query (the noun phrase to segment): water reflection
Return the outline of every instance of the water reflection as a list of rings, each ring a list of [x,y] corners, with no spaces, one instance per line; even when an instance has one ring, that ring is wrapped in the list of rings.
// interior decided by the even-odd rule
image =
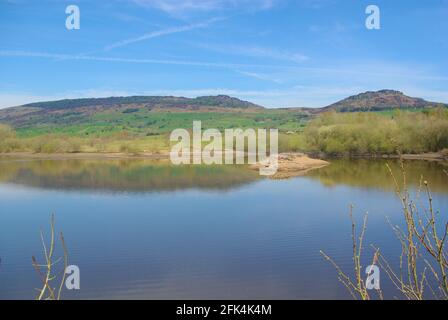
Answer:
[[[393,181],[386,165],[388,163],[398,180],[401,176],[400,162],[397,160],[366,160],[362,159],[356,160],[338,159],[336,160],[331,160],[331,165],[316,171],[310,172],[307,176],[313,179],[317,179],[322,184],[329,187],[340,185],[344,185],[354,187],[366,188],[370,189],[373,188],[385,191],[394,191],[394,186]],[[431,190],[437,192],[448,192],[448,176],[444,174],[443,169],[448,169],[448,163],[444,162],[426,161],[421,161],[415,160],[413,161],[406,161],[404,163],[408,185],[412,187],[418,187],[422,179],[429,181]]]
[[[245,185],[262,179],[256,171],[250,170],[244,166],[231,166],[227,165],[215,166],[172,166],[168,160],[123,159],[107,160],[11,160],[0,158],[0,183],[9,183],[47,189],[88,190],[122,192],[139,192],[170,191],[193,188],[204,189],[227,190]],[[325,186],[329,187],[343,185],[368,189],[373,188],[385,191],[393,191],[393,184],[390,174],[386,167],[387,162],[396,175],[400,178],[400,163],[396,160],[363,160],[333,159],[329,166],[307,173],[306,177],[317,180]],[[443,169],[448,169],[448,164],[444,162],[418,161],[405,161],[408,185],[418,187],[422,179],[429,181],[432,190],[436,192],[448,192],[447,175],[443,174]]]
[[[323,250],[338,262],[344,271],[352,270],[351,226],[347,214],[349,205],[354,204],[358,220],[369,211],[369,224],[365,242],[379,247],[385,256],[398,264],[401,248],[385,217],[398,225],[402,220],[401,205],[392,191],[392,181],[385,167],[385,161],[356,161],[334,160],[331,165],[302,177],[285,180],[263,179],[255,172],[242,167],[220,166],[171,167],[167,162],[152,162],[144,160],[78,160],[62,161],[34,160],[4,160],[0,161],[0,270],[0,299],[32,299],[40,282],[31,265],[31,257],[42,251],[38,230],[47,222],[51,212],[56,214],[58,230],[63,230],[69,248],[70,262],[81,267],[81,291],[64,293],[64,298],[83,299],[113,298],[170,299],[350,299],[350,295],[338,281],[334,268],[318,253]],[[440,219],[446,222],[448,210],[448,193],[443,163],[407,162],[408,178],[411,184],[417,186],[421,173],[431,183],[434,194],[434,207],[440,210]],[[384,281],[381,286],[386,297],[396,296],[391,282]],[[364,263],[370,263],[372,251],[367,244]],[[391,161],[394,170],[398,170],[398,163]]]
[[[260,179],[258,172],[239,166],[171,166],[168,160],[122,159],[124,160],[0,160],[0,183],[9,183],[46,189],[87,190],[122,192],[139,192],[168,191],[191,188],[224,190],[238,187]]]

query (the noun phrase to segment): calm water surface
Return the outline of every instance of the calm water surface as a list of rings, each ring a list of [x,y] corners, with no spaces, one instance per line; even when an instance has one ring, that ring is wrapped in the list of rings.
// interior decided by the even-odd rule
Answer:
[[[365,212],[370,212],[366,243],[367,260],[372,259],[369,244],[376,244],[393,262],[398,259],[400,248],[386,220],[386,215],[395,223],[401,222],[401,214],[384,161],[336,160],[328,167],[288,180],[275,180],[260,178],[257,173],[241,167],[171,167],[168,163],[139,160],[75,160],[65,161],[0,159],[0,299],[32,299],[40,282],[31,265],[31,255],[43,260],[39,234],[40,226],[47,230],[50,213],[56,214],[56,230],[64,232],[69,251],[70,263],[78,265],[81,271],[81,291],[64,292],[64,297],[72,299],[123,298],[152,299],[305,299],[351,298],[338,281],[336,271],[318,254],[321,249],[330,255],[347,271],[351,270],[350,222],[348,218],[348,206],[354,204],[356,217],[360,222]],[[406,163],[410,184],[416,189],[421,175],[431,183],[435,205],[441,212],[441,216],[446,222],[448,209],[448,179],[443,173],[444,164],[418,161]],[[395,293],[384,275],[382,286],[386,296],[392,298]],[[393,168],[398,170],[396,163],[392,162]]]

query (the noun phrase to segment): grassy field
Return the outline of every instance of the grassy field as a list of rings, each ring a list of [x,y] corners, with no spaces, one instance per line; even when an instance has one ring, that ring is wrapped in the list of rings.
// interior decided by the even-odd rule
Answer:
[[[228,128],[277,128],[281,131],[302,131],[309,116],[301,112],[275,111],[250,112],[246,113],[242,112],[238,113],[230,112],[221,113],[213,112],[153,112],[143,109],[133,111],[129,109],[125,111],[113,111],[97,113],[89,116],[85,115],[70,114],[54,115],[44,121],[36,121],[39,125],[17,127],[16,132],[19,137],[33,137],[45,134],[61,134],[80,137],[91,136],[110,136],[120,132],[126,132],[131,135],[146,136],[168,133],[177,128],[192,128],[193,121],[202,121],[203,128],[215,128],[221,130]]]
[[[169,133],[176,128],[192,129],[193,121],[202,121],[202,129],[216,128],[222,131],[228,128],[279,128],[279,152],[297,152],[304,151],[321,152],[332,155],[392,154],[399,150],[406,153],[438,152],[448,148],[448,111],[445,109],[398,111],[339,113],[331,112],[312,117],[300,111],[274,110],[250,112],[153,112],[143,109],[128,109],[124,111],[117,110],[95,113],[89,116],[73,114],[55,115],[38,125],[30,126],[23,126],[13,129],[5,125],[0,125],[0,152],[70,153],[83,152],[119,152],[135,154],[165,152],[170,150]]]

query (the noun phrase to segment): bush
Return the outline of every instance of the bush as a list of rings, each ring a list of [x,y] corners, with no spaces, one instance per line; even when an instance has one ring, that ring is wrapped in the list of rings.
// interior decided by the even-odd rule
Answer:
[[[405,153],[436,152],[448,147],[448,112],[444,109],[438,109],[425,112],[397,112],[391,117],[375,113],[325,113],[311,122],[305,130],[305,140],[308,149],[333,154],[392,154],[398,149]]]
[[[124,153],[137,154],[141,152],[141,150],[136,146],[131,143],[133,142],[128,142],[130,141],[121,143],[119,150],[120,152]]]
[[[5,153],[10,152],[17,151],[21,146],[20,142],[16,137],[15,131],[9,126],[0,124],[0,153]]]

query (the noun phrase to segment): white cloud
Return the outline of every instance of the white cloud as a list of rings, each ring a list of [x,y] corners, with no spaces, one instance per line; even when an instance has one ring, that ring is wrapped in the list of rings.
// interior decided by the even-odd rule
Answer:
[[[65,99],[90,98],[102,97],[119,96],[128,96],[129,92],[125,91],[115,90],[104,90],[100,89],[98,90],[76,90],[68,92],[63,92],[50,95],[40,95],[34,94],[27,92],[22,92],[6,93],[0,92],[0,109],[22,105],[35,102],[49,101],[53,101]]]
[[[310,59],[309,57],[302,53],[263,47],[257,46],[219,45],[205,44],[195,44],[199,47],[207,50],[233,55],[237,55],[258,58],[267,58],[269,59],[285,61],[297,63],[301,63],[306,61]]]
[[[32,102],[43,101],[47,101],[51,97],[47,97],[36,95],[25,93],[0,93],[0,109],[10,107],[21,105]]]
[[[299,4],[304,7],[314,9],[320,9],[324,7],[333,5],[337,4],[337,0],[300,0]]]
[[[403,91],[408,95],[414,97],[422,97],[428,101],[446,103],[448,104],[448,90],[427,89],[421,88],[409,87],[407,87],[402,89],[398,88],[398,90]]]
[[[166,89],[143,91],[129,91],[105,89],[100,89],[80,90],[60,93],[49,96],[40,96],[27,93],[16,93],[12,94],[0,92],[0,108],[20,105],[28,103],[44,101],[51,101],[63,99],[86,98],[96,98],[116,96],[132,96],[137,95],[160,96],[180,96],[193,98],[198,96],[215,95],[227,95],[250,101],[266,107],[278,108],[279,107],[323,107],[355,94],[376,89],[365,86],[344,87],[330,86],[296,86],[291,88],[271,90],[244,90],[225,88],[181,89],[170,90]],[[421,97],[430,101],[441,102],[448,103],[448,95],[447,91],[429,90],[409,88],[399,88],[393,88],[402,91],[406,94],[412,96]]]
[[[228,68],[233,70],[241,68],[251,68],[274,69],[283,70],[294,75],[294,72],[315,76],[320,76],[328,78],[345,76],[351,79],[356,76],[358,80],[363,80],[367,82],[380,79],[387,80],[392,78],[394,82],[397,79],[443,81],[448,81],[448,76],[443,75],[439,75],[432,70],[415,66],[411,67],[390,62],[377,62],[373,61],[355,62],[351,61],[339,64],[338,67],[304,67],[296,65],[284,65],[260,63],[228,63],[182,60],[143,59],[111,57],[76,54],[57,54],[45,52],[10,50],[0,50],[0,56],[11,57],[26,57],[52,59],[56,61],[69,60],[92,61],[126,63],[145,64],[154,64],[179,65],[203,67]],[[260,55],[263,55],[259,52],[275,52],[277,51],[262,50],[249,50],[243,52],[256,52]],[[302,59],[294,55],[295,59]]]
[[[324,105],[328,102],[335,102],[331,98],[338,94],[343,96],[347,93],[355,92],[344,87],[343,91],[329,88],[304,88],[292,88],[280,90],[243,90],[223,88],[186,89],[138,91],[128,91],[101,89],[79,90],[59,93],[52,95],[35,95],[28,93],[4,93],[0,92],[0,108],[15,106],[36,102],[61,100],[62,99],[87,98],[96,98],[116,96],[152,95],[159,96],[181,96],[194,98],[198,96],[213,95],[227,95],[237,97],[243,99],[269,107],[304,106],[317,106]]]
[[[134,0],[135,4],[145,7],[158,9],[172,15],[176,15],[194,12],[206,12],[227,9],[240,9],[242,8],[252,10],[263,10],[271,8],[274,4],[274,0]]]
[[[179,60],[142,59],[96,56],[80,54],[58,54],[43,52],[8,50],[0,50],[0,56],[15,57],[22,57],[39,58],[52,59],[56,61],[70,60],[112,62],[123,63],[146,64],[178,65],[191,66],[204,67],[227,68],[254,67],[261,67],[265,68],[270,67],[269,65],[261,64],[249,64],[227,63],[221,63],[197,61]],[[272,66],[273,67],[282,67],[280,66]]]
[[[0,93],[0,108],[11,107],[35,102],[50,101],[54,101],[63,99],[86,98],[96,98],[116,96],[152,95],[161,96],[181,96],[194,98],[198,96],[213,95],[228,95],[251,101],[269,107],[302,106],[306,104],[302,104],[301,97],[306,96],[306,93],[295,88],[286,90],[243,90],[223,88],[205,88],[203,89],[189,89],[138,91],[103,90],[101,89],[82,90],[58,93],[53,95],[45,95],[40,96],[27,93]],[[303,99],[303,103],[307,102]]]
[[[215,18],[203,22],[176,27],[173,27],[154,31],[144,34],[140,36],[119,41],[105,47],[104,50],[107,51],[118,47],[122,47],[130,44],[143,41],[148,40],[155,38],[172,34],[190,31],[195,29],[204,28],[217,21],[222,20],[222,18]]]
[[[234,52],[242,55],[246,55],[251,57],[270,58],[280,60],[288,61],[298,63],[303,62],[309,60],[309,57],[301,53],[285,51],[286,50],[278,50],[269,48],[265,48],[254,46],[252,47],[231,47],[231,49],[235,50]]]
[[[252,72],[243,71],[239,70],[234,70],[238,73],[245,76],[252,78],[258,79],[258,80],[274,82],[274,83],[281,84],[282,82],[281,80],[268,75]]]
[[[315,24],[310,26],[309,29],[311,32],[324,34],[334,36],[334,33],[341,33],[353,31],[361,29],[363,26],[360,24],[353,23],[349,24],[336,21],[336,22],[329,24]]]
[[[147,92],[135,92],[108,90],[76,91],[54,95],[49,97],[33,93],[23,93],[0,92],[0,107],[12,106],[30,102],[68,98],[138,95],[181,95],[190,96],[214,94],[228,94],[271,107],[299,106],[314,107],[324,106],[346,97],[363,91],[385,89],[394,89],[402,91],[406,94],[438,102],[448,103],[447,76],[434,67],[402,64],[396,62],[374,61],[341,61],[336,65],[317,67],[304,67],[296,64],[284,65],[222,63],[195,61],[118,58],[111,57],[87,56],[20,51],[0,51],[0,56],[50,59],[62,64],[64,60],[95,61],[107,63],[164,64],[203,68],[211,68],[224,69],[257,79],[276,82],[276,87],[269,87],[269,84],[263,84],[263,89],[258,90],[237,90],[225,88],[193,90],[163,90]],[[279,87],[280,83],[283,89],[274,89]],[[192,86],[199,84],[192,82]]]

